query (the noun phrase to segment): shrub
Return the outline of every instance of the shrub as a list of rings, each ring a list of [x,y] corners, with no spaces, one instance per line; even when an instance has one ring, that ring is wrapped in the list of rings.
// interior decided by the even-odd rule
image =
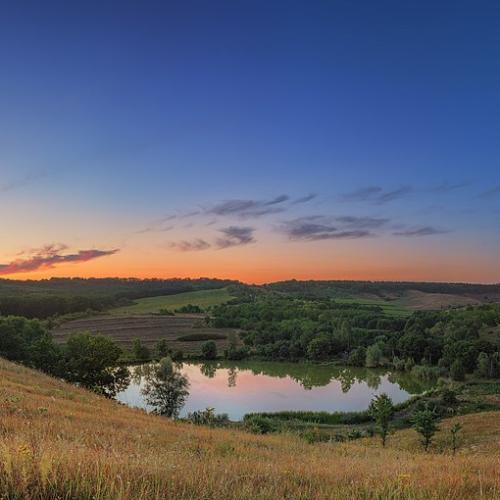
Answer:
[[[262,417],[258,415],[253,415],[247,418],[245,415],[244,422],[245,428],[251,432],[257,434],[267,434],[273,432],[275,432],[278,428],[277,424],[271,418]]]
[[[216,359],[217,355],[217,347],[214,341],[209,341],[202,344],[201,349],[201,355],[204,359],[211,360]]]
[[[150,359],[151,358],[151,354],[149,348],[143,344],[141,340],[139,338],[135,338],[133,342],[132,352],[135,359],[141,361],[145,361]]]
[[[216,414],[214,408],[206,408],[205,410],[195,411],[188,414],[187,419],[191,422],[196,425],[205,425],[213,427],[222,426],[228,423],[229,419],[227,414]]]
[[[327,442],[331,440],[330,434],[326,432],[317,428],[309,428],[300,433],[300,436],[306,440],[310,444],[321,442]]]

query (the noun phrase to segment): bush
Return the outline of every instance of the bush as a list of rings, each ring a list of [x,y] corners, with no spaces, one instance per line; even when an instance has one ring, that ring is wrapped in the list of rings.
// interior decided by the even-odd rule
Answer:
[[[191,304],[187,304],[187,305],[181,307],[175,310],[176,313],[193,314],[200,314],[204,312],[204,311],[200,306]]]
[[[251,432],[257,434],[266,434],[277,431],[278,429],[276,422],[269,418],[258,416],[260,415],[253,415],[249,417],[245,416],[244,421],[245,428]]]
[[[219,340],[223,340],[227,338],[224,334],[210,333],[194,333],[179,337],[175,340],[180,341],[200,341]]]
[[[188,414],[187,419],[191,422],[196,425],[204,425],[213,427],[222,426],[228,423],[229,419],[227,414],[216,414],[214,408],[207,408],[204,410],[196,411]]]
[[[151,358],[151,354],[149,348],[142,343],[142,342],[139,338],[135,338],[133,342],[132,352],[133,356],[136,360],[143,361],[149,360]]]
[[[330,434],[324,431],[317,428],[309,428],[300,433],[300,436],[306,440],[310,444],[321,442],[327,442],[331,440]]]
[[[201,355],[204,359],[211,360],[216,359],[217,355],[217,347],[214,341],[209,341],[202,344],[201,349]]]

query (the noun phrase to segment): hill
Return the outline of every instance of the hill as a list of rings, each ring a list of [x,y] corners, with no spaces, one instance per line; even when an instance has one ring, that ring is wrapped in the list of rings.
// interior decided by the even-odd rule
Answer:
[[[50,499],[63,498],[129,499],[180,498],[201,498],[205,499],[292,498],[296,499],[397,498],[498,498],[500,491],[500,420],[495,412],[468,415],[444,422],[436,444],[430,453],[421,453],[416,436],[412,431],[402,431],[391,437],[388,449],[382,449],[376,439],[368,439],[350,443],[325,443],[311,444],[290,435],[258,436],[231,429],[213,429],[170,420],[128,408],[32,370],[0,359],[0,496],[6,498]],[[447,438],[447,429],[456,419],[464,423],[464,444],[455,458],[440,449]]]

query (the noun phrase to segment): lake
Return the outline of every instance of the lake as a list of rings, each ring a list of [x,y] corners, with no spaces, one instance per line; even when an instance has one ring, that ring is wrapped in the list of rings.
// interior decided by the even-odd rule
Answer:
[[[373,396],[382,393],[387,393],[395,404],[404,401],[413,395],[428,389],[430,385],[417,380],[406,373],[389,372],[380,370],[346,367],[329,364],[315,364],[247,361],[235,363],[222,362],[184,363],[177,368],[189,379],[189,395],[180,415],[182,417],[193,411],[213,407],[217,413],[227,413],[231,420],[241,420],[246,413],[255,412],[267,412],[287,410],[336,411],[362,411],[367,409]],[[144,374],[148,365],[130,367],[132,379],[128,388],[118,394],[117,399],[125,404],[150,410],[141,393],[145,380]]]

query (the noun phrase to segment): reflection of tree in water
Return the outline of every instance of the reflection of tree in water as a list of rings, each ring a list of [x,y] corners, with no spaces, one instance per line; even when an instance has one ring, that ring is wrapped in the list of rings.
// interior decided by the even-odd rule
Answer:
[[[172,418],[176,418],[184,405],[189,392],[188,390],[189,384],[188,378],[179,371],[173,364],[171,358],[163,358],[157,365],[151,365],[145,374],[145,385],[141,392],[145,398],[147,404],[153,407],[156,413]]]
[[[348,393],[352,386],[356,381],[356,377],[354,375],[353,371],[349,369],[345,369],[340,372],[338,378],[341,384],[341,388],[343,393]]]
[[[381,383],[381,377],[379,373],[369,370],[367,370],[365,381],[368,387],[372,389],[377,390],[379,387]]]
[[[228,371],[228,387],[234,387],[236,386],[237,376],[238,371],[237,370],[235,367],[230,367]]]
[[[205,363],[200,366],[200,370],[201,374],[208,378],[214,378],[215,375],[217,370],[217,365],[214,363]]]
[[[407,372],[391,372],[388,376],[388,380],[392,383],[398,384],[401,389],[411,394],[419,394],[425,391],[432,388],[435,384],[435,382],[427,381],[423,381],[419,379]]]

